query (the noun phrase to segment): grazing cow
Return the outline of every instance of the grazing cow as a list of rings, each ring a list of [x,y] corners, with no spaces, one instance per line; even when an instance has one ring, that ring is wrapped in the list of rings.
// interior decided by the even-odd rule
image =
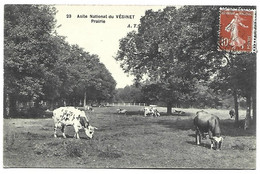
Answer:
[[[159,117],[160,115],[159,111],[155,108],[153,108],[154,112],[154,116]]]
[[[92,106],[85,105],[84,107],[85,111],[90,111],[94,112],[94,110]]]
[[[156,116],[154,117],[160,116],[160,115],[159,111],[155,108],[154,107],[148,108],[145,107],[144,110],[144,114],[145,118],[147,116]]]
[[[54,128],[54,137],[57,137],[57,128],[60,127],[62,132],[63,137],[66,138],[65,131],[66,126],[73,126],[75,131],[75,133],[74,137],[78,139],[80,138],[79,135],[79,131],[80,129],[84,129],[86,135],[90,138],[92,138],[93,137],[94,129],[98,129],[95,127],[90,126],[89,122],[86,116],[85,112],[75,108],[76,107],[61,107],[56,109],[53,112]]]
[[[232,108],[229,112],[229,114],[231,118],[235,116],[235,110],[233,109]]]
[[[176,110],[172,113],[175,115],[185,115],[185,112]]]
[[[125,109],[120,109],[122,108],[118,109],[117,108],[117,113],[120,114],[125,114],[126,116],[127,110]]]
[[[196,117],[194,119],[194,124],[196,128],[196,143],[199,145],[201,142],[201,136],[208,132],[209,136],[209,138],[211,141],[211,149],[214,147],[216,150],[221,149],[221,146],[223,142],[223,138],[220,135],[221,131],[220,130],[220,122],[218,117],[210,114],[204,111],[199,111],[196,113]]]

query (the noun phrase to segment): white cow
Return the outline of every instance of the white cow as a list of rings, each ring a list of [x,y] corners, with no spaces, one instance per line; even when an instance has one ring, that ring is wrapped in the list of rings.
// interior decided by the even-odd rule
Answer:
[[[93,137],[94,130],[97,129],[97,128],[90,125],[85,113],[85,112],[75,108],[76,107],[62,107],[55,109],[53,112],[54,128],[54,137],[57,137],[57,128],[60,127],[62,132],[63,137],[66,138],[65,131],[66,126],[73,126],[76,134],[73,136],[79,139],[79,131],[80,129],[84,129],[85,132],[88,137],[91,138]]]
[[[156,116],[154,117],[160,116],[160,114],[158,110],[156,108],[152,107],[149,108],[145,107],[144,110],[144,114],[145,118],[147,116]]]
[[[92,106],[85,105],[84,107],[85,111],[90,111],[94,112],[94,110]]]
[[[117,113],[120,114],[125,114],[126,116],[127,110],[125,109],[120,109],[122,108],[118,109],[117,108]]]

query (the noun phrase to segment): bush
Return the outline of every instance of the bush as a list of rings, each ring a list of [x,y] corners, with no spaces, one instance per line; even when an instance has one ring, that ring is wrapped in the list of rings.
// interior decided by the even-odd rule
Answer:
[[[40,118],[44,117],[45,113],[45,108],[41,107],[31,107],[29,108],[24,108],[19,111],[18,116],[18,117],[27,118]]]

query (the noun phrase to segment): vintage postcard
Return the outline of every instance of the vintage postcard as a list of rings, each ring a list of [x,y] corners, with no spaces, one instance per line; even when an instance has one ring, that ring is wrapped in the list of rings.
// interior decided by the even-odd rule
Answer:
[[[256,68],[257,47],[256,22],[257,9],[255,4],[248,6],[165,5],[65,4],[3,4],[4,13],[3,42],[3,168],[48,168],[115,169],[187,169],[256,170],[256,115],[257,111]]]

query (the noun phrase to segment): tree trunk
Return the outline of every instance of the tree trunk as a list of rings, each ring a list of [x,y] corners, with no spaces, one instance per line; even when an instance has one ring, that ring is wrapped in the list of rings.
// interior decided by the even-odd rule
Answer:
[[[86,105],[86,92],[84,92],[84,97],[83,106],[85,109]]]
[[[248,95],[246,98],[247,109],[246,112],[246,116],[244,124],[244,128],[245,130],[249,128],[250,128],[251,116],[251,97]]]
[[[10,94],[9,97],[9,118],[13,117],[18,116],[17,104],[16,100],[17,101],[15,96]]]
[[[54,109],[54,100],[52,98],[50,101],[50,110],[53,111]]]
[[[40,99],[35,99],[37,100],[33,100],[34,104],[35,109],[36,108],[40,108]]]
[[[246,116],[252,117],[251,116],[251,97],[249,96],[247,97],[246,98],[247,109]]]
[[[253,112],[252,116],[253,116],[252,122],[252,126],[256,126],[256,112],[257,114],[256,107],[256,78],[254,78],[252,88],[252,108]]]
[[[4,117],[6,118],[10,118],[10,101],[9,96],[10,95],[6,94],[4,100],[5,100],[4,103]]]
[[[238,108],[237,93],[236,89],[234,89],[233,97],[234,97],[235,112],[235,126],[238,127],[239,125],[239,117]]]
[[[252,104],[253,114],[253,118],[252,122],[254,123],[252,123],[255,127],[256,125],[256,94],[254,93],[252,97]]]
[[[167,103],[167,115],[172,115],[172,103]]]

